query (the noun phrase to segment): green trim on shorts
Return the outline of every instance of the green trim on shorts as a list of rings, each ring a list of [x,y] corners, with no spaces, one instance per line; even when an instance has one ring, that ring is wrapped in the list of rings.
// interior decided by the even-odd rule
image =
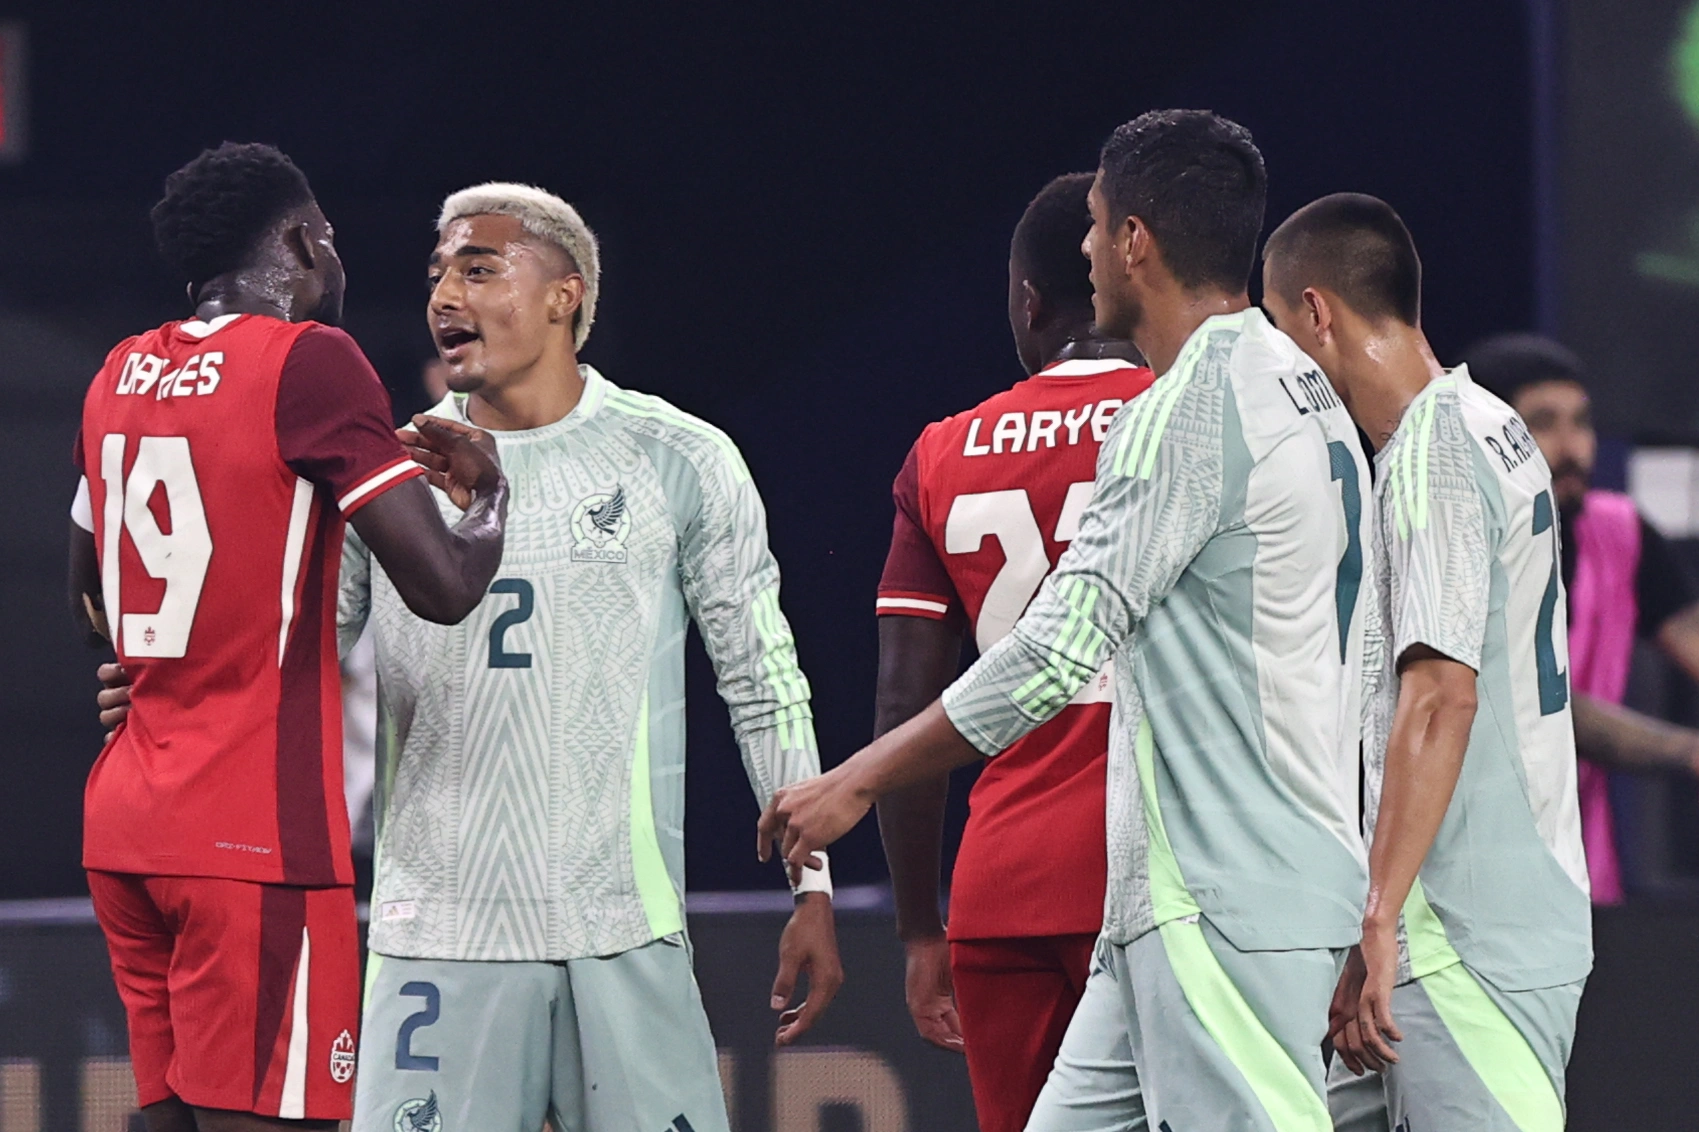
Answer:
[[[1142,719],[1134,743],[1149,842],[1147,862],[1153,907],[1167,959],[1191,1010],[1210,1037],[1244,1077],[1278,1132],[1332,1132],[1333,1124],[1325,1101],[1293,1058],[1266,1027],[1221,966],[1196,918],[1201,910],[1187,888],[1168,839],[1156,795],[1153,738],[1148,719]]]
[[[659,845],[654,816],[650,777],[649,721],[649,699],[646,689],[641,698],[636,726],[636,736],[631,775],[630,806],[631,856],[635,881],[650,928],[656,939],[683,930],[678,897]]]
[[[1158,927],[1168,961],[1194,1015],[1222,1051],[1245,1078],[1277,1132],[1333,1132],[1333,1122],[1325,1100],[1282,1044],[1271,1034],[1222,967],[1197,921],[1175,920]]]
[[[375,951],[368,951],[366,968],[362,998],[362,1014],[369,1010],[373,993],[383,961],[383,956]]]
[[[1460,962],[1420,978],[1420,983],[1434,1009],[1461,1053],[1521,1132],[1563,1132],[1565,1116],[1563,1103],[1544,1067],[1528,1041],[1490,997],[1467,967]]]

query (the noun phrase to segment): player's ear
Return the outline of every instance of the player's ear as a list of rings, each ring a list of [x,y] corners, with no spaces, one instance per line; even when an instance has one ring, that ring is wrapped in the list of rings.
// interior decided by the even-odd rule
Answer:
[[[1334,311],[1326,296],[1314,287],[1304,289],[1301,297],[1304,316],[1310,321],[1312,330],[1318,342],[1324,345],[1331,343],[1334,333]]]
[[[1151,256],[1155,249],[1154,239],[1149,229],[1139,217],[1129,215],[1123,223],[1117,241],[1122,253],[1125,273],[1130,276],[1138,266]]]
[[[1049,311],[1040,292],[1036,289],[1030,280],[1023,279],[1020,285],[1021,302],[1020,306],[1028,330],[1038,329],[1047,319]]]
[[[556,280],[551,287],[548,300],[550,322],[570,322],[582,303],[584,292],[584,281],[581,275],[574,272]]]
[[[282,241],[287,253],[293,257],[304,270],[311,271],[316,265],[316,258],[312,246],[312,239],[307,225],[304,221],[291,224],[285,228],[282,234]]]

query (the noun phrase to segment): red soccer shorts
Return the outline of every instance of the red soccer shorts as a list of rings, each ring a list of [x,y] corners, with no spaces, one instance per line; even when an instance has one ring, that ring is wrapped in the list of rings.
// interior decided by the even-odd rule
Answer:
[[[96,915],[106,937],[115,981],[128,1017],[132,1065],[142,1107],[176,1096],[190,1105],[292,1119],[339,1120],[350,1118],[360,996],[358,942],[353,888],[310,889],[212,878],[152,877],[90,871],[88,875]]]
[[[1059,1051],[1066,1029],[1083,994],[1097,937],[1093,933],[1061,936],[951,941],[952,978],[980,1132],[1022,1132]]]

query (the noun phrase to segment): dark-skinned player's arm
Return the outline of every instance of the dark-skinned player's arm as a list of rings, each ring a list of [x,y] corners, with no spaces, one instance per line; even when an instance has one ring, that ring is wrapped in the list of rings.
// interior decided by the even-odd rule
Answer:
[[[775,845],[793,867],[808,867],[812,855],[847,833],[878,798],[896,789],[939,777],[978,758],[993,756],[1058,713],[1131,637],[1151,608],[1165,597],[1220,525],[1224,492],[1220,437],[1203,428],[1151,428],[1154,406],[1180,421],[1222,420],[1225,383],[1178,382],[1171,400],[1140,398],[1114,418],[1099,454],[1093,492],[1078,534],[1017,624],[937,701],[821,777],[779,790],[758,823],[758,853],[765,861]]]
[[[453,625],[466,617],[482,600],[501,561],[509,487],[499,467],[493,439],[483,431],[455,421],[419,415],[401,437],[413,459],[425,468],[425,476],[395,486],[360,508],[348,521],[382,566],[409,610],[424,620]],[[464,513],[452,527],[445,524],[423,479],[446,494]]]
[[[879,664],[876,688],[874,737],[881,736],[912,719],[939,697],[959,671],[965,617],[956,587],[928,530],[920,473],[925,435],[910,450],[892,485],[893,519],[891,542],[878,590]],[[943,1048],[960,1052],[964,1047],[955,1004],[948,942],[939,907],[943,827],[950,780],[942,775],[890,793],[879,801],[878,820],[895,899],[897,928],[906,956],[905,1000],[920,1036]]]
[[[1477,707],[1475,670],[1422,644],[1408,648],[1400,659],[1398,702],[1385,757],[1383,782],[1370,859],[1370,886],[1365,912],[1360,964],[1352,963],[1363,980],[1354,1015],[1349,1012],[1333,1021],[1335,1047],[1355,1073],[1366,1067],[1378,1071],[1398,1058],[1390,1043],[1403,1040],[1390,1008],[1398,964],[1398,931],[1401,911],[1448,809],[1460,775]]]
[[[920,1036],[942,1048],[961,1051],[963,1040],[955,1007],[945,927],[939,912],[942,839],[949,780],[943,775],[885,795],[878,803],[878,820],[896,906],[897,931],[906,953],[905,998]],[[879,660],[875,709],[875,736],[883,735],[914,717],[940,696],[959,670],[962,641],[958,621],[888,614],[879,618]]]

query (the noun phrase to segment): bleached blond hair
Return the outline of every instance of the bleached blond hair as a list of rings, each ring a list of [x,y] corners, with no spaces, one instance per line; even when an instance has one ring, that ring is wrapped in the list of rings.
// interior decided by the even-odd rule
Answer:
[[[439,235],[454,220],[477,215],[503,215],[515,217],[527,233],[564,251],[584,280],[584,293],[574,321],[574,348],[582,349],[593,324],[599,288],[599,250],[596,237],[571,204],[541,188],[517,183],[490,182],[455,191],[444,200],[437,224]]]

